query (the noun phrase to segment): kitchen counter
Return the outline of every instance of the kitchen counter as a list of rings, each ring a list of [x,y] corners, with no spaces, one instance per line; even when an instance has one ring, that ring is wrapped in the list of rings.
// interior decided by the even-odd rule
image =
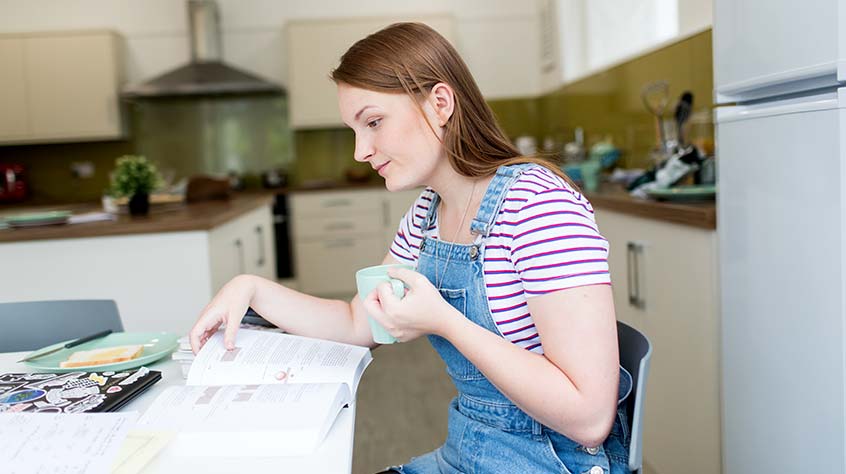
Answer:
[[[210,230],[253,210],[272,203],[276,192],[262,192],[237,194],[227,200],[218,200],[176,205],[151,206],[150,215],[143,217],[132,217],[127,214],[118,214],[117,220],[23,228],[12,228],[0,230],[0,243],[55,239],[64,239],[184,231]],[[40,210],[68,210],[76,214],[103,210],[99,203],[49,206]],[[19,209],[4,209],[1,214],[8,214],[24,212],[34,212],[39,209],[28,207]]]
[[[698,202],[674,202],[635,198],[631,196],[621,187],[610,185],[601,186],[599,191],[585,194],[595,209],[607,209],[641,217],[712,230],[716,230],[716,205],[714,201]]]

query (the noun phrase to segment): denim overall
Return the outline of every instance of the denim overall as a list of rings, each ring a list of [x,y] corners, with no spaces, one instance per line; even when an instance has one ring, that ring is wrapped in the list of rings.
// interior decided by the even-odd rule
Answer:
[[[588,449],[536,421],[516,406],[488,381],[485,376],[448,341],[438,336],[429,336],[430,341],[443,360],[459,394],[449,406],[448,436],[444,445],[433,452],[414,458],[408,464],[391,468],[403,474],[505,473],[620,474],[627,473],[628,434],[623,401],[631,389],[631,378],[621,367],[618,412],[611,434],[601,447]],[[477,215],[471,225],[471,231],[478,235],[475,243],[467,245],[450,243],[431,238],[427,235],[434,221],[439,198],[436,194],[422,225],[423,236],[417,270],[439,287],[442,297],[470,320],[489,331],[499,334],[489,310],[483,272],[486,239],[492,228],[507,192],[528,164],[500,167],[488,188]]]

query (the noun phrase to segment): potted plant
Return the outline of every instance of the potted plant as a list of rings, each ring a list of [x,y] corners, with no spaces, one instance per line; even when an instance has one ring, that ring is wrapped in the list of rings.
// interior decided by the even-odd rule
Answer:
[[[116,167],[111,178],[112,192],[117,196],[125,196],[129,198],[129,210],[131,215],[146,215],[149,210],[149,195],[153,190],[162,185],[162,179],[155,165],[143,156],[125,155],[116,159]]]

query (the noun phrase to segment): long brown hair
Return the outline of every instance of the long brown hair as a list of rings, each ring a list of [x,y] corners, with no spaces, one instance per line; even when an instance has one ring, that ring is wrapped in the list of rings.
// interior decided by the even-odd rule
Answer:
[[[572,182],[555,163],[539,156],[523,156],[512,144],[497,122],[492,111],[484,99],[467,66],[450,43],[432,28],[422,23],[395,23],[356,42],[341,58],[339,66],[330,73],[334,82],[383,93],[407,93],[424,113],[419,105],[438,82],[448,84],[454,91],[454,111],[447,123],[442,143],[452,168],[466,177],[482,177],[494,174],[499,166],[520,163],[533,163],[546,167],[573,186]]]

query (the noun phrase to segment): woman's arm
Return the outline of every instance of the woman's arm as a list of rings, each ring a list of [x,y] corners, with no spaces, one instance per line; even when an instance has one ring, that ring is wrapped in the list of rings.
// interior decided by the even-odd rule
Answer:
[[[535,419],[585,446],[597,446],[605,440],[613,424],[616,412],[619,360],[616,335],[616,322],[610,285],[593,285],[557,291],[528,300],[529,310],[539,333],[545,355],[539,355],[526,350],[462,317],[447,318],[441,335],[447,339],[466,357],[506,396]]]
[[[539,333],[545,356],[530,352],[472,322],[441,298],[437,290],[422,274],[404,269],[392,269],[389,274],[404,281],[409,289],[404,299],[394,297],[389,285],[379,285],[378,291],[366,298],[365,307],[389,332],[403,342],[429,333],[445,337],[486,376],[503,394],[538,421],[586,446],[596,446],[602,443],[611,429],[616,411],[617,387],[619,375],[619,361],[616,337],[616,322],[610,285],[593,285],[555,291],[528,300],[529,310]]]
[[[197,352],[202,346],[222,325],[226,326],[224,341],[227,348],[234,347],[236,334],[241,320],[249,306],[268,321],[290,333],[299,335],[370,347],[375,346],[366,318],[366,314],[360,299],[356,294],[350,302],[320,298],[305,294],[286,287],[273,281],[252,275],[239,275],[224,285],[201,313],[189,334],[192,349]],[[382,263],[396,263],[389,253]]]

